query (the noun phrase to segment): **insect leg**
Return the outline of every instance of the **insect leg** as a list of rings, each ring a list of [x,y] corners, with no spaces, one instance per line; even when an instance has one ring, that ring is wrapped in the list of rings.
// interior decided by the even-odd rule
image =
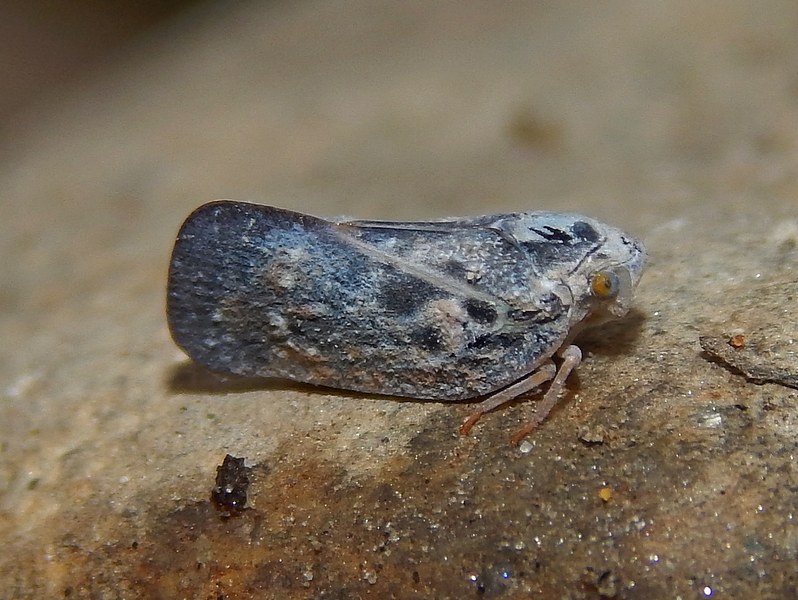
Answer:
[[[541,401],[537,404],[535,413],[531,421],[511,437],[511,445],[516,445],[527,435],[539,426],[546,418],[558,401],[567,379],[571,372],[581,363],[582,355],[580,348],[574,345],[570,345],[557,354],[562,357],[563,361],[557,373]]]
[[[555,377],[557,371],[553,362],[549,361],[541,365],[539,369],[512,385],[488,397],[484,401],[477,405],[475,412],[462,424],[459,430],[461,434],[466,435],[482,415],[530,391]]]

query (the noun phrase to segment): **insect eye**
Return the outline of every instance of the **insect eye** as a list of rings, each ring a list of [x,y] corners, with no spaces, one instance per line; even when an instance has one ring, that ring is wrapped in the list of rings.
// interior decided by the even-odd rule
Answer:
[[[618,294],[620,286],[619,280],[616,274],[610,271],[597,271],[592,277],[590,283],[590,287],[592,294],[598,298],[604,299],[614,297]]]

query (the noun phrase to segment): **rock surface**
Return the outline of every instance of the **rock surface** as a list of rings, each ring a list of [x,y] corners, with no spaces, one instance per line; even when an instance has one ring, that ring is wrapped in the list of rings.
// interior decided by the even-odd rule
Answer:
[[[390,598],[537,597],[553,598],[790,597],[798,586],[798,390],[776,383],[757,384],[701,350],[699,338],[746,340],[747,361],[798,373],[798,272],[798,4],[786,1],[627,2],[446,3],[318,0],[299,3],[237,3],[201,9],[153,35],[105,72],[32,113],[0,147],[0,309],[0,433],[0,597]],[[200,203],[222,197],[251,200],[321,215],[403,219],[537,209],[584,212],[642,237],[651,256],[632,315],[581,337],[585,359],[558,409],[522,446],[511,448],[508,437],[534,410],[530,401],[485,416],[467,438],[456,433],[470,406],[360,396],[287,384],[219,379],[187,362],[168,337],[164,314],[165,277],[172,241],[183,218]],[[222,515],[211,500],[217,469],[227,454],[246,459],[246,509]]]

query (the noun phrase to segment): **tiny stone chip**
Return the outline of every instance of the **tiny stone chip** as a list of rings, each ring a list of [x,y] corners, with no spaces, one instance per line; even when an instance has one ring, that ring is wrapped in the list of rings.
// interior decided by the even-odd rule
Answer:
[[[526,212],[420,222],[327,220],[278,208],[233,201],[215,201],[199,207],[186,219],[176,240],[169,272],[166,315],[174,341],[195,361],[219,373],[284,379],[347,390],[445,402],[482,400],[460,430],[466,434],[481,415],[550,382],[531,423],[512,437],[515,444],[543,421],[559,397],[570,373],[581,361],[582,353],[571,341],[582,328],[627,314],[647,256],[641,241],[591,218],[570,213]]]
[[[735,334],[730,337],[728,342],[730,346],[736,349],[740,349],[745,347],[746,343],[746,337],[742,334]]]

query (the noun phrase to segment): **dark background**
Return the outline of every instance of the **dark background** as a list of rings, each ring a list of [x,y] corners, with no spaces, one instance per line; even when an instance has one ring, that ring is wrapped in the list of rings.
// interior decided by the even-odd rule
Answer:
[[[132,2],[125,0],[74,0],[67,2],[52,0],[8,0],[0,2],[0,123],[0,130],[28,105],[45,101],[73,82],[85,77],[105,62],[112,60],[122,46],[142,39],[150,29],[170,20],[177,13],[200,3],[195,0],[141,0]]]

